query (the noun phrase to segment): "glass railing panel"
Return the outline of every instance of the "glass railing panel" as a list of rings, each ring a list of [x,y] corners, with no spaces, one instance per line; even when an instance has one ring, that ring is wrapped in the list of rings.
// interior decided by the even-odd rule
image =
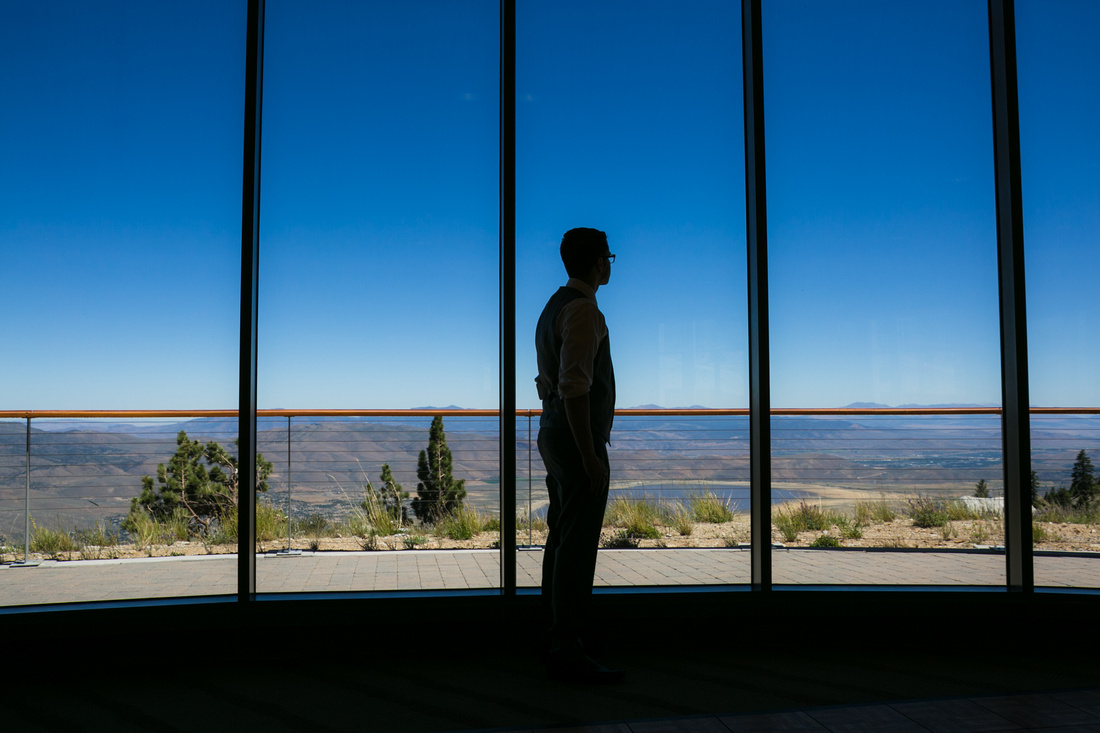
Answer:
[[[1096,255],[1100,208],[1100,183],[1096,175],[1100,154],[1095,128],[1100,82],[1100,54],[1093,40],[1100,29],[1100,8],[1093,3],[1027,0],[1016,3],[1016,30],[1021,139],[1022,192],[1028,316],[1029,383],[1031,404],[1037,407],[1094,408],[1100,407],[1100,385],[1093,369],[1100,355],[1100,344],[1089,336],[1100,317],[1100,304],[1075,285],[1095,281],[1100,275]],[[1096,443],[1097,415],[1071,413],[1033,415],[1032,458],[1036,485],[1033,524],[1036,587],[1100,587],[1100,548],[1087,541],[1100,529],[1100,500],[1087,487],[1089,465],[1100,458]]]
[[[347,414],[309,415],[261,415],[258,425],[259,445],[272,466],[268,490],[259,500],[257,542],[263,560],[257,574],[271,592],[369,591],[462,589],[499,586],[499,470],[498,419],[494,414],[441,414],[454,490],[433,491],[427,459],[435,415],[394,411],[365,415]],[[266,561],[294,557],[296,562],[276,563]]]
[[[1100,587],[1100,510],[1095,506],[1097,489],[1095,484],[1096,470],[1092,463],[1092,456],[1100,456],[1100,408],[1083,413],[1071,410],[1039,412],[1031,417],[1032,445],[1032,537],[1034,552],[1035,581],[1036,587]],[[1091,492],[1088,483],[1090,473],[1093,480]]]
[[[241,161],[246,3],[214,1],[151,3],[122,0],[108,3],[7,2],[0,6],[0,94],[4,99],[0,135],[7,142],[0,171],[0,267],[7,281],[0,291],[1,333],[6,357],[0,367],[0,410],[187,410],[236,408],[238,397]],[[46,420],[32,422],[31,507],[39,533],[84,534],[118,516],[140,489],[142,471],[155,473],[157,459],[130,444],[147,440],[103,429],[107,421],[88,421],[71,430]],[[232,592],[233,584],[186,588],[170,583],[169,565],[120,558],[77,563],[46,558],[38,567],[4,572],[4,604],[52,602],[58,595],[37,593],[42,583],[65,590],[64,600],[79,601]],[[3,503],[24,502],[23,436],[11,434],[14,466],[5,469]],[[141,582],[102,586],[80,580],[108,561],[115,568],[141,568]],[[22,541],[23,523],[5,514],[2,532],[8,544]]]
[[[25,427],[21,426],[16,440],[4,421],[4,478],[0,509],[4,528],[3,561],[15,563],[0,578],[0,605],[14,605],[228,594],[236,589],[237,528],[229,456],[235,461],[236,416],[210,417],[139,418],[123,414],[109,418],[36,418],[31,421],[28,492],[26,482],[27,474]],[[16,571],[25,563],[32,565],[25,573]],[[211,470],[220,463],[221,476]],[[30,543],[24,545],[28,525]]]
[[[744,411],[693,411],[694,415],[659,410],[637,410],[617,415],[609,450],[611,473],[609,499],[601,534],[595,586],[667,586],[745,583],[749,581],[749,523],[748,418]],[[549,498],[545,482],[546,470],[535,445],[525,440],[526,418],[517,423],[522,448],[518,453],[519,481],[517,537],[518,550],[517,573],[519,587],[538,587],[541,583],[541,551],[546,541]],[[532,438],[537,437],[538,415],[532,416]]]
[[[453,482],[467,481],[466,516],[452,500],[438,518],[416,513],[418,452],[428,448],[432,416],[309,415],[308,409],[496,408],[499,400],[499,2],[307,4],[271,0],[266,5],[263,196],[260,275],[258,400],[261,408],[299,408],[290,425],[290,462],[287,466],[286,417],[263,418],[263,451],[274,463],[269,511],[285,520],[289,478],[290,545],[305,555],[270,555],[287,546],[287,536],[260,540],[259,592],[291,590],[281,575],[292,567],[330,561],[339,549],[339,569],[309,591],[451,588],[451,578],[417,567],[451,540],[438,540],[441,524],[459,520],[495,526],[498,502],[487,497],[497,486],[495,423],[446,415],[442,426],[453,457]],[[386,506],[383,463],[406,492],[407,523],[376,513]],[[469,562],[500,563],[491,549],[469,549]],[[490,587],[498,583],[499,569],[470,581],[470,587]],[[368,480],[378,496],[364,494]],[[373,523],[357,514],[375,512]]]
[[[776,0],[762,3],[766,115],[771,396],[773,408],[1000,405],[998,303],[986,3],[977,1],[924,3],[914,6],[852,1],[823,3]],[[990,569],[964,574],[975,549],[937,548],[932,553],[952,553],[933,570],[907,506],[910,500],[935,504],[964,494],[968,479],[954,463],[954,451],[983,446],[966,472],[999,463],[999,429],[995,419],[954,422],[947,417],[862,419],[840,415],[818,417],[777,415],[773,420],[773,485],[777,501],[794,501],[772,509],[776,534],[789,513],[845,509],[849,529],[835,525],[800,533],[772,556],[775,583],[1003,584],[1003,556],[989,558]],[[876,501],[880,489],[904,511],[892,530],[904,529],[887,552],[870,552],[843,534],[854,532],[854,500]],[[883,445],[937,446],[940,436],[952,445],[913,458],[915,465],[898,471]],[[862,485],[838,504],[847,478],[868,479],[877,470],[882,487]],[[897,549],[911,557],[904,566],[893,570]],[[927,480],[942,471],[945,483]],[[804,547],[812,542],[840,547]]]
[[[1004,528],[1000,417],[998,409],[985,409],[983,415],[944,411],[937,414],[875,414],[868,410],[847,413],[827,410],[775,415],[772,419],[773,558],[780,583],[836,584],[995,584],[1004,579]],[[827,549],[838,550],[831,555],[820,552]]]
[[[666,2],[552,2],[525,0],[517,3],[516,160],[517,295],[516,318],[517,407],[538,409],[534,328],[547,299],[568,279],[558,249],[564,232],[577,226],[605,230],[615,260],[609,282],[598,289],[597,298],[608,325],[616,378],[617,408],[743,408],[748,405],[743,134],[739,5],[695,0],[671,8]],[[630,503],[640,508],[685,501],[694,477],[684,466],[700,445],[700,431],[712,430],[709,418],[666,417],[619,418],[611,439],[611,508]],[[599,555],[596,584],[675,585],[701,582],[685,574],[654,572],[640,576],[610,564],[679,553],[680,536],[662,524],[656,537],[632,537],[627,527],[607,527]],[[537,585],[541,566],[539,530],[526,527],[525,475],[519,484],[518,583]],[[534,497],[545,497],[544,470],[535,452],[531,480]],[[708,577],[707,583],[746,583],[748,572],[731,571]],[[701,464],[697,469],[701,480],[718,480],[719,473]],[[652,426],[668,423],[671,435]]]

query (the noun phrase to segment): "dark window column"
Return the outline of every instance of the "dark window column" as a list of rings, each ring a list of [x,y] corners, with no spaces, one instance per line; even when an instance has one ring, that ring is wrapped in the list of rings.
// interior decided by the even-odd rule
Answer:
[[[750,489],[751,517],[751,581],[753,589],[770,590],[772,581],[771,549],[770,420],[770,388],[768,326],[767,226],[766,207],[764,123],[764,92],[763,87],[761,5],[760,0],[742,0],[743,69],[748,271],[749,355],[751,485]]]
[[[238,495],[238,601],[254,599],[256,588],[255,525],[257,371],[257,330],[260,180],[260,167],[264,0],[249,0],[247,28],[242,215],[239,410]]]
[[[515,0],[501,0],[500,49],[500,279],[500,419],[499,424],[501,593],[506,596],[516,595],[516,416],[515,257]]]
[[[1021,168],[1014,9],[1014,0],[989,0],[990,53],[992,87],[1001,337],[1002,389],[1002,427],[1006,536],[1007,587],[1016,591],[1032,591],[1034,586],[1030,501],[1030,438],[1023,226],[1021,199]]]

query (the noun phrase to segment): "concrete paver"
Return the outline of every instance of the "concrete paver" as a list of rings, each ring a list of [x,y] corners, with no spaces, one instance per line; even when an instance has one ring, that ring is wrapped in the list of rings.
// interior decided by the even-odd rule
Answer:
[[[236,588],[236,560],[234,556],[181,557],[61,562],[46,561],[35,567],[0,566],[0,607],[108,600],[235,594]],[[496,550],[419,550],[395,552],[304,553],[290,557],[263,554],[257,558],[257,590],[262,593],[474,589],[499,587],[501,558]],[[1001,552],[867,551],[851,550],[778,549],[772,554],[774,583],[786,585],[933,585],[1002,586],[1005,581],[1005,555]],[[600,550],[595,579],[596,586],[663,586],[744,584],[750,581],[750,553],[743,548],[722,549],[650,549]],[[1035,555],[1036,586],[1100,588],[1100,556],[1044,555]],[[539,587],[541,573],[542,550],[523,549],[517,553],[517,582],[520,587]]]

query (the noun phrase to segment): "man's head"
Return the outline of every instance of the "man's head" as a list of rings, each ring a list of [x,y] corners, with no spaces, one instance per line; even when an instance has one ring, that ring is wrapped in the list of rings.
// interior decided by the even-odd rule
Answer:
[[[597,229],[580,227],[569,230],[563,236],[560,247],[560,254],[568,276],[587,280],[594,267],[601,266],[610,255],[606,233]],[[607,282],[606,276],[598,278],[602,284]],[[609,277],[610,269],[608,261],[606,273]]]

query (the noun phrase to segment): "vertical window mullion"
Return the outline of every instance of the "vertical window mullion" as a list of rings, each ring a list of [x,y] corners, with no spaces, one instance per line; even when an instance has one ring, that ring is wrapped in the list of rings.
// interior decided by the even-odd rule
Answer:
[[[1000,300],[1002,387],[1002,424],[1005,511],[1006,576],[1008,590],[1031,592],[1034,587],[1030,502],[1030,440],[1024,264],[1021,169],[1014,10],[1013,0],[989,0],[990,51],[993,113],[998,261]]]
[[[770,512],[771,508],[770,391],[768,325],[767,234],[765,175],[764,106],[761,6],[760,0],[742,0],[742,25],[745,146],[749,315],[750,463],[751,548],[752,558],[751,581],[753,589],[770,590],[772,581]]]

